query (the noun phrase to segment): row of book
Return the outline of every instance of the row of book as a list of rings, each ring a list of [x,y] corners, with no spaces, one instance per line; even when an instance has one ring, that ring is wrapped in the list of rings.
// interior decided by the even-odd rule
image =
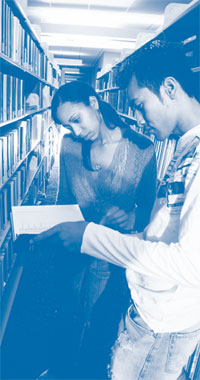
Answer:
[[[100,97],[105,101],[109,103],[116,111],[122,114],[125,114],[132,118],[134,117],[133,112],[129,104],[127,93],[127,89],[120,89],[122,90],[116,89],[118,90],[113,89],[109,89],[102,92],[99,92]]]
[[[54,160],[54,156],[57,152],[58,144],[58,133],[54,124],[46,130],[46,134],[43,143],[38,145],[26,158],[15,173],[3,187],[0,192],[0,246],[0,300],[8,280],[15,260],[15,254],[13,250],[12,235],[10,231],[10,215],[12,206],[23,204],[24,205],[30,205],[39,204],[41,199],[41,193],[44,197],[48,181],[49,171],[51,170]]]
[[[30,111],[49,107],[51,104],[51,98],[53,91],[51,87],[40,82],[34,86],[29,85],[26,81],[17,77],[13,76],[0,72],[0,92],[2,95],[0,98],[0,124],[6,122],[19,117]]]
[[[11,207],[25,202],[25,196],[27,196],[28,202],[30,204],[34,204],[36,200],[36,194],[42,185],[43,187],[42,193],[45,193],[45,181],[52,166],[53,160],[56,150],[56,143],[54,130],[51,126],[46,132],[45,140],[34,148],[15,172],[1,189],[0,194],[0,234],[8,228],[10,217]]]
[[[114,66],[111,70],[105,73],[100,77],[97,79],[96,83],[96,87],[98,90],[102,90],[110,88],[117,87],[118,86],[117,81],[118,66]]]
[[[45,131],[45,137],[44,141],[42,145],[43,151],[42,150],[42,155],[46,157],[46,170],[49,174],[52,167],[54,162],[55,156],[58,152],[59,138],[59,133],[54,123]]]
[[[0,98],[0,122],[2,122],[21,116],[25,111],[25,101],[24,82],[22,79],[2,73],[0,71],[0,91],[2,95]]]
[[[173,138],[168,138],[163,141],[159,141],[155,139],[154,140],[154,144],[156,156],[157,164],[157,174],[158,182],[162,180],[166,172],[168,166],[174,154],[176,147],[177,143],[177,139]]]
[[[193,72],[199,72],[200,70],[199,43],[199,34],[191,34],[190,36],[188,32],[188,38],[182,41],[184,47],[184,51],[186,56],[188,59],[188,64]],[[118,73],[121,62],[120,61],[117,65],[113,66],[110,70],[106,72],[105,73],[103,69],[97,74],[96,89],[99,90],[103,90],[108,89],[119,86]],[[126,59],[130,59],[127,56]]]
[[[106,91],[102,94],[103,96],[103,100],[104,100],[112,105],[113,108],[118,109],[118,91],[111,90],[113,91],[108,90],[110,91]]]
[[[19,122],[15,123],[13,129],[8,131],[4,135],[0,135],[0,187],[6,183],[6,182],[15,171],[20,164],[29,152],[42,140],[43,142],[46,125],[48,125],[50,118],[50,112],[51,111],[47,110],[43,113],[39,113]]]
[[[18,17],[15,16],[11,7],[7,4],[6,0],[0,0],[0,21],[1,19],[0,28],[0,52],[24,68],[25,68],[34,74],[47,81],[47,82],[57,86],[59,79],[54,67],[47,56],[44,52],[39,46],[32,38],[28,30],[23,27]]]
[[[0,196],[1,216],[0,219],[0,235],[10,224],[10,217],[11,207],[15,205],[19,205],[22,201],[29,187],[29,191],[26,198],[26,204],[33,204],[36,202],[38,193],[42,190],[44,191],[46,172],[47,168],[46,161],[46,157],[44,157],[42,161],[42,165],[39,166],[39,170],[37,170],[38,165],[36,165],[35,155],[31,156],[16,173],[16,174],[4,189],[1,191]],[[13,248],[13,243],[12,234],[10,230],[4,240],[2,245],[0,249],[0,302],[5,289],[16,258],[16,255]],[[30,166],[34,167],[33,166],[33,160],[35,163],[35,167],[36,175],[34,175],[34,179],[30,177]],[[31,180],[31,186],[29,185]]]
[[[1,190],[0,195],[1,212],[0,223],[0,232],[1,232],[7,228],[10,218],[11,206],[18,205],[23,198],[25,194],[27,186],[27,174],[28,170],[27,159],[20,168],[12,177],[3,189]]]
[[[144,130],[144,127],[140,126],[140,127],[135,123],[130,123],[130,128],[142,134],[144,134],[151,139],[154,144],[157,166],[157,175],[158,183],[162,180],[166,172],[168,166],[173,156],[176,149],[177,141],[177,139],[172,137],[172,136],[169,138],[162,141],[157,140],[154,135],[149,134],[147,135]]]
[[[118,90],[118,101],[117,108],[118,112],[126,114],[129,114],[130,111],[129,110],[130,106],[129,108],[128,97],[127,90],[126,88],[124,89]]]
[[[31,162],[29,162],[29,169],[27,173],[27,183],[31,185],[28,192],[26,196],[23,200],[23,205],[28,205],[39,204],[41,200],[45,197],[46,187],[48,183],[49,175],[55,160],[55,156],[58,152],[58,145],[59,141],[58,130],[53,123],[45,132],[45,138],[42,143],[42,144],[37,147],[38,151],[36,156],[35,151],[32,157],[31,155]],[[35,171],[40,166],[39,171],[38,169],[37,172]],[[42,165],[39,165],[42,161]]]
[[[99,79],[97,79],[96,84],[96,89],[99,90],[104,90],[110,87],[109,78],[109,73],[111,72],[108,72]]]
[[[14,252],[12,239],[11,238],[11,233],[9,233],[6,238],[0,252],[0,303],[2,297],[5,286],[7,282],[13,266],[16,256]]]

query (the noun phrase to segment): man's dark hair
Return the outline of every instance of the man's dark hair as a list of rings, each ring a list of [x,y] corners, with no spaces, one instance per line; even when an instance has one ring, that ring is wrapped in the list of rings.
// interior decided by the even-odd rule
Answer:
[[[159,40],[155,40],[142,47],[135,52],[124,61],[119,68],[117,81],[119,86],[122,88],[127,87],[132,76],[135,75],[139,86],[142,87],[147,87],[157,95],[159,95],[159,90],[165,78],[170,76],[175,78],[180,84],[184,91],[191,97],[196,96],[195,81],[195,76],[192,72],[187,62],[188,58],[185,56],[182,43],[170,43]]]

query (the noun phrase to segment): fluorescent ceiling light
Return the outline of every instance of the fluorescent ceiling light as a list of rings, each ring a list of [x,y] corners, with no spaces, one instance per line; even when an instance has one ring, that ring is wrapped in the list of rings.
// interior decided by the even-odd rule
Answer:
[[[89,54],[87,53],[77,51],[63,50],[64,49],[60,50],[59,49],[57,50],[49,48],[49,52],[54,55],[70,56],[79,56],[77,57],[84,56],[89,56]]]
[[[81,66],[82,64],[82,60],[80,59],[71,59],[59,58],[55,58],[57,64],[59,65],[74,66]]]
[[[77,73],[76,71],[70,72],[72,71],[69,72],[67,71],[63,74],[68,75],[77,75],[78,76],[83,74]]]
[[[133,1],[133,0],[90,0],[90,6],[115,7],[126,8],[132,5]],[[58,4],[58,3],[66,5],[71,5],[73,1],[73,5],[77,5],[88,6],[88,0],[40,0],[39,2],[51,4]]]
[[[54,46],[58,45],[59,46],[82,47],[102,49],[106,50],[107,49],[112,50],[131,49],[135,49],[135,39],[129,39],[109,37],[96,36],[82,35],[62,34],[46,33],[41,35],[41,41],[46,43],[50,46]]]
[[[164,16],[155,14],[138,13],[117,11],[105,11],[89,9],[61,8],[55,8],[53,7],[49,8],[35,7],[28,7],[28,17],[37,17],[37,23],[46,23],[70,25],[86,26],[90,26],[112,28],[119,28],[140,25],[153,25],[156,27],[163,25]]]
[[[66,67],[68,68],[64,68],[62,69],[64,73],[80,73],[80,68],[76,68],[72,67],[74,68]]]

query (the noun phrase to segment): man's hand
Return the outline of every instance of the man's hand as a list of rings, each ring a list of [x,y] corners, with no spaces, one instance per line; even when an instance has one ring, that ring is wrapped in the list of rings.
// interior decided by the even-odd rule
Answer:
[[[114,206],[110,209],[109,209],[105,216],[101,219],[100,224],[119,230],[129,231],[133,229],[135,222],[135,212],[134,210],[128,213],[116,206]]]
[[[62,247],[66,248],[71,251],[77,251],[79,252],[81,248],[82,240],[85,229],[88,223],[84,221],[79,221],[81,222],[65,222],[58,224],[55,226],[37,235],[31,240],[31,244],[35,246],[40,243],[44,243],[47,241],[49,245],[51,242],[55,244],[58,243],[58,248],[61,243]]]

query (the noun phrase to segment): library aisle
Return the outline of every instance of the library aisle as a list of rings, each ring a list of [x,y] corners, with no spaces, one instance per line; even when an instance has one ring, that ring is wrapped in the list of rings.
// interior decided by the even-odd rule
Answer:
[[[56,200],[56,197],[58,189],[58,172],[59,168],[58,167],[59,163],[59,159],[58,154],[55,156],[55,160],[50,174],[49,182],[48,183],[46,195],[41,202],[41,205],[48,205],[55,204]]]
[[[1,360],[2,364],[1,373],[1,379],[35,379],[47,367],[47,358],[49,339],[49,326],[47,321],[49,313],[48,294],[44,295],[44,299],[40,297],[41,291],[41,285],[44,290],[44,284],[48,276],[48,271],[47,269],[42,273],[44,266],[41,267],[35,260],[33,271],[27,268],[22,275],[20,283],[14,303],[4,338],[4,344],[1,353]],[[47,188],[46,197],[41,200],[41,205],[51,204],[55,204],[58,184],[58,155],[56,155],[54,164],[51,170]],[[45,315],[43,319],[42,314],[45,309]],[[52,285],[50,285],[50,292],[52,292]],[[39,280],[36,280],[36,275],[39,276]]]
[[[194,91],[199,97],[200,69],[200,27],[200,0],[164,0],[160,1],[132,0],[0,0],[0,201],[0,302],[1,306],[0,325],[1,363],[0,376],[1,380],[34,380],[49,366],[49,357],[59,361],[55,337],[58,327],[62,333],[62,339],[68,342],[65,329],[58,321],[59,312],[63,306],[64,292],[66,285],[62,280],[69,281],[60,253],[58,242],[44,243],[41,249],[29,255],[23,264],[14,248],[12,233],[11,214],[12,206],[37,205],[55,205],[58,188],[59,156],[59,146],[64,130],[53,122],[51,112],[51,103],[54,95],[60,85],[78,79],[93,86],[100,98],[110,104],[131,129],[148,136],[153,141],[156,155],[158,185],[163,179],[170,161],[177,147],[177,140],[173,134],[163,141],[158,140],[145,129],[143,123],[137,123],[133,110],[129,105],[127,85],[119,85],[119,74],[125,63],[130,66],[136,57],[137,51],[158,39],[173,43],[181,43],[196,83]],[[200,343],[188,364],[189,380],[200,380]],[[59,340],[60,351],[66,353]]]

